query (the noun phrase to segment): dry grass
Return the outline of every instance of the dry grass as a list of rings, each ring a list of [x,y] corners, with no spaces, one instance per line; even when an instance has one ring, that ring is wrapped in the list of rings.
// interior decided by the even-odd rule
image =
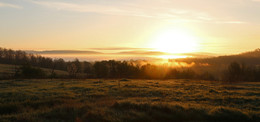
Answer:
[[[167,80],[161,81],[157,80],[100,80],[96,79],[92,80],[7,80],[0,81],[0,121],[87,121],[260,121],[260,83],[242,83],[230,84],[219,82],[200,81],[178,80]],[[120,86],[117,85],[120,81]]]
[[[10,78],[14,76],[15,70],[15,65],[4,64],[0,64],[0,79],[3,78]],[[54,70],[54,72],[55,72],[57,76],[61,77],[63,76],[67,76],[68,74],[68,72],[60,70]],[[51,75],[52,69],[44,68],[40,68],[44,71],[44,73],[45,71],[47,76]],[[17,65],[17,68],[21,67],[19,66],[21,65]]]

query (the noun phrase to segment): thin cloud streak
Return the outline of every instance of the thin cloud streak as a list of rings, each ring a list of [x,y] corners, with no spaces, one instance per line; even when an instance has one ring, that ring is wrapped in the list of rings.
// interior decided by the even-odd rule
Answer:
[[[116,51],[121,50],[119,51],[126,50],[154,50],[151,48],[138,48],[124,47],[109,47],[107,48],[89,48],[87,49],[96,50],[107,50]]]
[[[156,56],[165,55],[169,55],[169,53],[166,53],[158,51],[123,51],[125,52],[114,53],[116,54],[131,55],[151,55]]]
[[[156,6],[144,7],[140,5],[130,4],[123,4],[119,6],[104,5],[96,4],[78,4],[66,2],[44,1],[35,1],[31,0],[32,3],[46,7],[58,10],[66,11],[81,12],[94,13],[110,15],[129,16],[143,17],[148,18],[161,19],[170,21],[175,22],[194,22],[199,23],[197,22],[216,23],[220,23],[239,24],[243,24],[246,22],[242,22],[237,20],[220,20],[217,18],[213,17],[210,15],[208,13],[194,10],[177,9],[173,8],[161,7]]]
[[[209,57],[216,56],[216,54],[208,53],[202,53],[204,52],[198,53],[186,53],[174,54],[163,52],[158,51],[140,50],[122,51],[117,52],[113,53],[100,52],[89,50],[88,51],[84,50],[49,50],[41,51],[27,50],[26,52],[28,53],[44,55],[69,55],[73,56],[77,55],[88,56],[115,56],[113,55],[120,56],[132,56],[136,57],[140,56],[145,57],[154,57],[163,56],[170,55],[168,56],[175,55],[185,55],[193,57]]]
[[[89,4],[83,5],[71,3],[61,2],[45,1],[31,1],[32,3],[47,7],[52,8],[54,8],[58,10],[74,11],[77,12],[89,12],[98,13],[107,14],[120,13],[124,11],[116,8],[106,6],[98,5],[91,5]]]
[[[22,9],[23,7],[18,5],[6,3],[0,2],[0,9],[2,7],[13,8],[18,9]]]

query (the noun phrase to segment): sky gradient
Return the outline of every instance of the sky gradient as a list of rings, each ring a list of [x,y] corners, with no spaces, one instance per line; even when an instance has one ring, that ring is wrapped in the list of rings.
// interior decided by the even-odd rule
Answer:
[[[91,50],[95,51],[103,49],[103,52],[110,53],[116,52],[120,49],[119,53],[125,50],[131,51],[135,51],[134,48],[139,49],[145,49],[149,50],[152,48],[151,43],[157,35],[165,30],[177,28],[191,33],[197,40],[197,49],[193,52],[205,52],[219,54],[227,54],[238,53],[259,48],[260,44],[260,0],[167,0],[72,0],[0,0],[0,47],[16,49],[29,50]]]

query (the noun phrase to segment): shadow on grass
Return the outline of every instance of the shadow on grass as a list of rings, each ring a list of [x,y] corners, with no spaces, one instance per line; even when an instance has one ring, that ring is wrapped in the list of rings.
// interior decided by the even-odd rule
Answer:
[[[114,109],[123,113],[120,117],[123,121],[165,121],[176,121],[180,122],[185,121],[211,121],[216,122],[214,121],[228,122],[232,121],[236,122],[245,121],[245,122],[252,121],[258,121],[260,120],[259,116],[250,116],[238,110],[231,109],[227,108],[216,108],[212,110],[209,111],[204,109],[192,108],[187,108],[177,105],[173,106],[161,105],[141,104],[137,104],[128,102],[124,102],[122,103],[116,103],[111,107]]]

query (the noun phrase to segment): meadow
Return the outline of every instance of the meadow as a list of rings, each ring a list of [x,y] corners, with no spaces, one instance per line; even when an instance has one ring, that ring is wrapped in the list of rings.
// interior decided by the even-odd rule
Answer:
[[[8,79],[13,78],[16,70],[16,68],[21,68],[21,65],[16,65],[18,66],[7,64],[0,64],[0,80],[3,79]],[[54,70],[54,71],[56,74],[56,76],[61,77],[67,76],[68,74],[68,72],[60,70]],[[39,68],[48,76],[50,76],[52,72],[52,69],[48,68]]]
[[[119,80],[89,79],[83,80],[55,79],[51,80],[45,79],[26,79],[22,80],[0,80],[0,122],[11,121],[39,121],[46,122],[67,121],[71,122],[75,121],[79,122],[90,121],[113,121],[117,122],[126,121],[210,121],[260,121],[260,82],[245,82],[231,83],[215,81],[175,80],[139,80],[123,79]]]

